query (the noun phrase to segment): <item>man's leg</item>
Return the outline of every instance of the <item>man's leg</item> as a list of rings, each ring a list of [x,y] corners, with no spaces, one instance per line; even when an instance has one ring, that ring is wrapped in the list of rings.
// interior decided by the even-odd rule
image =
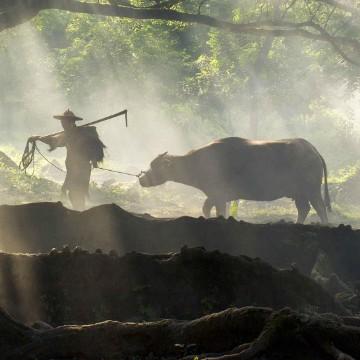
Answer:
[[[72,205],[73,209],[79,211],[83,211],[85,208],[85,202],[86,198],[85,193],[81,192],[71,191],[69,193],[69,198]]]

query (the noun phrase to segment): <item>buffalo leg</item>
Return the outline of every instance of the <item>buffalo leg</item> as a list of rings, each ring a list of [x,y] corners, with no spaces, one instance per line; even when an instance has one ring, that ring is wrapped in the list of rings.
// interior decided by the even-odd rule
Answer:
[[[227,212],[226,203],[225,201],[223,202],[216,202],[215,205],[216,209],[216,213],[217,217],[222,216],[226,218],[227,216]]]
[[[297,208],[298,212],[297,224],[298,223],[303,224],[310,210],[310,206],[309,201],[305,198],[299,198],[295,199],[295,204]]]
[[[205,218],[209,218],[211,213],[211,210],[214,205],[214,202],[209,198],[207,198],[204,203],[203,206],[202,210],[205,217]]]
[[[321,220],[321,223],[326,224],[328,223],[328,220],[326,208],[323,200],[321,194],[320,189],[319,192],[314,195],[314,196],[310,198],[310,202],[312,206],[313,206]]]

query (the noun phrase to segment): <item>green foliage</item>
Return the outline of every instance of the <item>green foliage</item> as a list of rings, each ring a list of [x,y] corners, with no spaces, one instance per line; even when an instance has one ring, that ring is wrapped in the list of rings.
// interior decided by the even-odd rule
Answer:
[[[286,38],[232,33],[199,25],[171,22],[132,20],[53,11],[44,11],[34,19],[29,36],[21,37],[21,30],[17,28],[2,33],[0,37],[0,81],[2,85],[0,91],[1,139],[5,142],[24,141],[25,137],[19,135],[20,129],[28,135],[32,124],[48,126],[41,117],[44,102],[48,113],[52,89],[61,89],[66,98],[62,101],[71,105],[91,104],[94,109],[107,95],[110,84],[112,96],[120,93],[122,101],[140,109],[152,103],[160,117],[168,118],[191,139],[231,136],[255,137],[251,127],[254,117],[258,120],[257,138],[304,137],[312,142],[324,156],[331,174],[330,182],[338,187],[357,175],[360,152],[356,102],[360,84],[359,69],[342,60],[329,44],[297,37]],[[202,14],[239,23],[273,20],[279,10],[283,20],[300,23],[309,19],[324,26],[328,32],[358,38],[359,24],[351,18],[350,14],[317,1],[281,1],[279,9],[269,0],[228,0],[224,1],[208,0],[200,9]],[[120,184],[91,185],[94,203],[116,202],[134,211],[154,210],[159,203],[165,210],[160,215],[178,214],[200,207],[202,197],[198,193],[190,204],[170,186],[170,191],[141,189],[135,184]],[[9,189],[1,202],[9,202],[54,199],[58,198],[59,184],[36,177],[27,177],[3,166],[0,170],[4,189]],[[268,219],[275,211],[281,218],[290,207],[283,205],[260,209],[250,206],[246,217],[259,216]],[[189,0],[176,4],[176,10],[198,13],[199,1]],[[138,6],[151,6],[156,2],[149,0],[130,0],[130,4]],[[41,75],[44,68],[53,86],[47,89]],[[241,204],[238,210],[233,203],[230,211],[244,215]]]
[[[240,130],[246,133],[246,127],[238,124],[249,122],[252,101],[251,80],[256,62],[266,39],[256,36],[234,34],[205,27],[171,22],[131,20],[54,11],[43,11],[33,22],[40,36],[46,42],[60,87],[65,89],[71,104],[97,101],[94,89],[105,89],[109,83],[117,84],[119,91],[127,93],[131,97],[156,83],[153,102],[160,99],[162,110],[168,113],[179,126],[187,128],[190,132],[199,131],[221,136],[233,133]],[[327,95],[328,87],[339,87],[339,82],[346,83],[352,89],[358,85],[359,75],[355,68],[345,63],[339,66],[339,55],[329,46],[309,40],[289,37],[273,39],[266,60],[256,75],[261,88],[257,106],[263,110],[259,135],[269,134],[268,129],[274,123],[284,123],[284,127],[297,121],[307,114],[312,104]],[[279,10],[284,21],[302,22],[312,18],[315,23],[325,24],[328,32],[336,31],[339,36],[351,35],[356,37],[358,27],[345,12],[315,1],[280,1]],[[269,20],[276,16],[275,2],[267,0],[253,1],[226,0],[222,2],[211,0],[204,3],[200,10],[204,14],[240,23]],[[17,80],[28,77],[22,74],[23,56],[16,56],[18,60],[7,64],[4,47],[0,54],[4,78],[8,73],[17,74]],[[176,9],[195,13],[199,11],[199,1],[187,0],[176,5]],[[149,0],[133,0],[128,3],[137,6],[152,6],[156,2]],[[19,87],[9,84],[7,93],[18,93]],[[16,38],[10,30],[7,34],[10,40]],[[348,97],[350,93],[344,90],[340,96]],[[279,132],[274,126],[272,133]]]
[[[231,216],[236,219],[238,217],[238,213],[239,203],[238,201],[233,201],[230,203],[229,212],[229,216]]]
[[[48,180],[34,176],[27,175],[21,172],[17,169],[12,169],[4,165],[0,164],[0,188],[2,203],[11,204],[15,204],[40,201],[58,201],[60,190],[60,185]]]
[[[329,183],[336,184],[340,185],[350,180],[359,174],[360,168],[360,163],[356,163],[356,164],[346,166],[346,167],[340,169],[330,177],[328,179]]]
[[[188,214],[196,217],[202,215],[201,210],[205,196],[192,188],[170,183],[154,188],[143,188],[136,182],[125,183],[121,182],[106,181],[101,185],[91,182],[89,205],[93,206],[106,203],[115,203],[127,210],[136,213],[149,213],[154,216],[163,217],[176,217]],[[0,190],[2,203],[11,204],[17,204],[42,201],[60,201],[60,183],[45,179],[40,175],[47,163],[41,161],[36,163],[35,175],[27,175],[12,167],[7,166],[0,161]],[[333,211],[329,218],[332,223],[349,223],[360,227],[360,183],[359,179],[360,173],[359,162],[330,174],[329,181]],[[290,221],[295,221],[297,213],[293,201],[285,198],[274,202],[236,201],[229,203],[229,214],[236,219],[263,223],[283,220]],[[317,214],[312,210],[309,217],[308,222],[318,222]],[[211,308],[211,299],[204,299],[203,304],[204,308]],[[13,148],[6,148],[13,153],[19,157]],[[144,314],[147,312],[146,307],[144,307]],[[65,200],[65,205],[70,206]]]
[[[298,133],[303,119],[316,116],[314,106],[325,101],[330,113],[334,108],[331,103],[333,94],[329,94],[329,87],[338,87],[340,82],[348,82],[349,88],[356,84],[353,67],[347,64],[339,65],[339,57],[331,47],[308,39],[290,38],[273,38],[266,60],[256,75],[261,91],[254,95],[251,89],[254,65],[265,42],[265,38],[234,34],[203,27],[172,22],[150,21],[140,21],[47,11],[36,18],[36,26],[47,42],[53,54],[62,87],[66,89],[72,103],[79,101],[97,102],[93,88],[106,88],[108,83],[118,84],[119,91],[132,97],[149,87],[156,88],[151,93],[154,102],[160,100],[163,111],[172,117],[175,123],[191,132],[205,132],[212,136],[225,136],[236,132],[249,133],[248,125],[253,96],[257,97],[257,107],[262,109],[259,137],[274,137],[281,132]],[[280,2],[279,11],[287,21],[304,22],[311,16],[314,22],[326,25],[328,31],[337,30],[339,35],[355,35],[357,27],[352,23],[337,29],[347,19],[348,14],[315,1]],[[230,0],[225,2],[209,1],[201,8],[202,13],[240,23],[273,19],[275,15],[274,1],[239,1]],[[191,0],[178,3],[177,10],[197,12],[199,3]],[[339,123],[329,114],[328,124],[337,132],[353,120],[347,117],[347,124]],[[129,2],[136,6],[154,6],[154,1],[140,0]],[[351,95],[344,86],[338,98],[345,99]],[[132,85],[124,88],[124,84]]]

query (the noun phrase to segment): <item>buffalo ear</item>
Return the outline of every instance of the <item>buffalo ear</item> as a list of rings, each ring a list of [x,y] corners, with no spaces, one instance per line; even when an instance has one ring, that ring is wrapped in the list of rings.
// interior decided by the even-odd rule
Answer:
[[[168,154],[168,151],[165,152],[159,155],[161,157],[162,157]]]

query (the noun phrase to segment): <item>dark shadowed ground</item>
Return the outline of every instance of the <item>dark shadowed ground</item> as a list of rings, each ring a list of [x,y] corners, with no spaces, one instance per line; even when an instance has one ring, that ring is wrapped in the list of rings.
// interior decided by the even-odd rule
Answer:
[[[310,275],[321,254],[326,254],[329,269],[345,280],[356,281],[360,279],[359,259],[360,255],[360,231],[342,225],[333,228],[314,225],[295,225],[290,223],[254,224],[236,221],[231,218],[227,220],[221,218],[211,219],[184,217],[173,219],[160,219],[132,214],[115,205],[104,205],[93,208],[82,213],[76,212],[63,207],[61,203],[32,203],[27,205],[11,206],[0,206],[0,249],[5,252],[26,252],[30,253],[47,252],[54,248],[61,248],[66,244],[72,247],[79,246],[90,251],[100,248],[107,252],[113,249],[120,255],[133,251],[159,254],[178,251],[183,246],[195,247],[202,246],[209,250],[218,250],[234,255],[246,255],[252,257],[258,257],[278,268],[288,268],[294,265],[302,274]]]
[[[236,257],[218,252],[208,252],[200,248],[189,249],[184,247],[180,253],[165,255],[151,255],[131,253],[122,257],[97,253],[89,254],[78,249],[71,253],[67,248],[61,252],[53,252],[49,255],[22,255],[0,254],[0,306],[17,318],[25,322],[40,320],[56,325],[74,323],[87,323],[101,321],[108,319],[119,320],[151,320],[164,318],[190,319],[233,306],[239,307],[253,305],[270,307],[276,309],[288,306],[301,311],[333,312],[343,314],[349,313],[314,281],[294,270],[278,270],[258,259],[253,259],[243,256]]]
[[[31,358],[44,359],[107,359],[131,357],[193,359],[194,355],[214,351],[220,354],[242,353],[240,358],[281,360],[310,358],[324,360],[341,355],[340,350],[356,357],[359,353],[360,319],[359,279],[360,233],[342,225],[336,228],[285,223],[267,224],[250,224],[233,220],[183,217],[175,219],[160,219],[129,213],[115,205],[103,205],[81,213],[65,209],[61,203],[34,203],[25,205],[0,207],[0,243],[3,251],[0,255],[0,345],[5,359]],[[50,325],[95,323],[107,319],[139,323],[119,323],[111,321],[86,326],[60,327],[51,330]],[[28,328],[10,318],[1,308],[22,322],[35,325],[40,331]],[[193,321],[178,321],[193,319],[222,310],[226,311]],[[143,320],[178,319],[147,323]],[[256,307],[231,309],[250,305]]]

